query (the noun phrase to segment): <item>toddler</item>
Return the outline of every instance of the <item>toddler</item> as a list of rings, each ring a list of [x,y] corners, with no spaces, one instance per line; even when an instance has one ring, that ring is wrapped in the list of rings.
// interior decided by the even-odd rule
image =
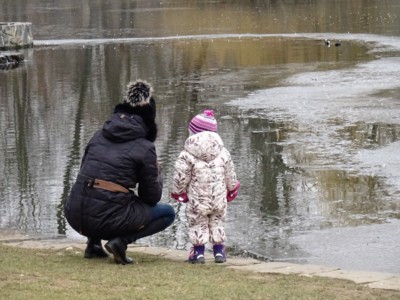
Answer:
[[[206,110],[201,114],[194,116],[189,125],[189,131],[190,135],[186,141],[183,150],[176,161],[171,191],[171,197],[180,202],[186,203],[186,216],[188,223],[188,233],[190,241],[194,246],[189,257],[189,263],[205,263],[204,255],[205,245],[209,240],[213,245],[214,258],[216,263],[222,263],[226,261],[224,246],[226,238],[223,223],[227,209],[227,203],[233,200],[237,195],[240,184],[236,177],[234,165],[229,152],[224,146],[222,139],[217,133],[217,124],[212,110]]]

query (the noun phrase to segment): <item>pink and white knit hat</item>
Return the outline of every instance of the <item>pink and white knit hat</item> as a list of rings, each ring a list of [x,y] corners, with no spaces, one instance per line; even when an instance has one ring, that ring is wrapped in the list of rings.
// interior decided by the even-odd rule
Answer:
[[[197,115],[193,118],[189,124],[189,132],[193,134],[195,134],[204,131],[209,131],[216,132],[217,130],[217,121],[215,120],[213,110],[203,110],[205,111],[201,114]]]

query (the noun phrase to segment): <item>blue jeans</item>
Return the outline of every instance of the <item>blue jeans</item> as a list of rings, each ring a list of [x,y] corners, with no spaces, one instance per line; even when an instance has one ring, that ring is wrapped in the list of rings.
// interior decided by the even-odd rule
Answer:
[[[142,229],[132,234],[128,235],[124,237],[125,240],[128,244],[134,242],[139,239],[149,236],[164,230],[174,222],[175,218],[175,211],[171,205],[162,203],[157,203],[152,209],[152,219],[148,225]]]
[[[172,206],[168,204],[162,203],[158,203],[153,207],[152,208],[152,218],[151,223],[158,219],[163,218],[165,222],[166,228],[172,224],[174,222],[175,218],[175,212]]]

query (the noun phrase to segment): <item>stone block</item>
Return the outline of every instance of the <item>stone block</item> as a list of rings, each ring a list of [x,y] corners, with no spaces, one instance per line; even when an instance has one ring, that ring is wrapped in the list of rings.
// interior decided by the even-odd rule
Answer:
[[[33,47],[33,38],[31,28],[31,23],[27,22],[0,22],[0,50],[6,50],[13,49],[26,48]]]

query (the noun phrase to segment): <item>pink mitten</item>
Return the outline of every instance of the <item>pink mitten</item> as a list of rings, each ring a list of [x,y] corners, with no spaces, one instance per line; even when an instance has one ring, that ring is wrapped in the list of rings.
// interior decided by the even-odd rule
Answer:
[[[186,193],[178,194],[171,193],[171,197],[175,199],[175,200],[179,202],[184,203],[188,202],[189,200]]]
[[[240,184],[241,185],[239,181],[237,181],[237,183],[234,188],[233,190],[227,192],[227,202],[231,202],[232,201],[237,197],[239,188],[240,188]]]
[[[230,192],[228,190],[227,197],[227,202],[231,202],[232,201],[237,197],[238,193],[237,189],[236,191]]]

